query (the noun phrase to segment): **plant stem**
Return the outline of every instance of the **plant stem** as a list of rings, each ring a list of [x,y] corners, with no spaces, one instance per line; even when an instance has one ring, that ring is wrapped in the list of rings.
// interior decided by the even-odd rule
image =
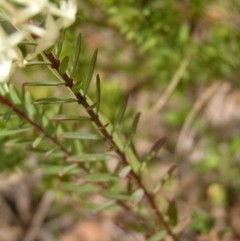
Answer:
[[[19,108],[8,99],[0,94],[0,100],[3,104],[7,106],[11,109],[19,116],[23,119],[25,120],[34,127],[34,129],[42,134],[52,143],[56,146],[63,152],[65,153],[66,157],[68,157],[71,155],[58,141],[49,134],[39,125],[29,118],[25,113],[18,109]]]
[[[38,132],[44,135],[47,139],[64,153],[66,158],[72,155],[72,154],[63,147],[61,143],[56,140],[56,139],[46,132],[43,128],[28,117],[23,111],[19,110],[17,106],[8,99],[0,94],[0,100],[2,103],[3,104],[7,106],[15,112],[19,117],[27,122]],[[131,208],[122,201],[118,200],[117,203],[119,205],[128,212],[132,211],[131,210]],[[104,189],[108,189],[108,186],[104,183],[97,183],[100,187]],[[88,172],[88,170],[84,165],[78,164],[79,167],[83,169],[87,174]],[[153,233],[153,230],[145,223],[143,223],[146,229],[148,229],[150,233]],[[138,216],[138,218],[142,218],[140,217]]]
[[[174,241],[178,241],[178,237],[174,234],[169,225],[164,219],[163,214],[159,211],[155,202],[154,199],[153,195],[150,193],[142,182],[139,176],[133,171],[132,172],[131,170],[130,175],[134,180],[138,187],[144,190],[145,196],[146,199],[153,212],[156,216],[161,224],[167,232],[169,236],[171,236]],[[108,132],[105,128],[101,128],[103,125],[100,120],[98,115],[90,108],[89,109],[90,106],[87,101],[85,96],[83,96],[80,92],[76,93],[72,92],[78,100],[79,104],[81,104],[85,109],[88,113],[91,119],[95,124],[105,139],[107,143],[111,146],[117,146],[114,141],[112,135],[108,133]],[[60,74],[59,70],[60,62],[52,53],[45,53],[45,55],[52,65],[51,67],[57,71],[65,82],[65,84],[71,91],[73,86],[73,81],[66,73]],[[118,147],[115,151],[115,152],[124,165],[129,165],[128,161],[124,152],[122,152]]]

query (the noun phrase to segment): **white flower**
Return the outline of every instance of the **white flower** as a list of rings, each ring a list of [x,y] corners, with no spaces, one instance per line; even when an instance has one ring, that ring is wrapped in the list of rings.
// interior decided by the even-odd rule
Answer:
[[[50,13],[56,16],[60,17],[57,21],[58,26],[61,28],[65,28],[71,25],[75,20],[75,16],[77,11],[77,7],[76,2],[75,0],[65,1],[66,0],[61,0],[60,3],[60,8],[58,9],[52,5],[49,5],[48,8]]]
[[[26,59],[29,60],[33,58],[40,53],[41,53],[50,47],[54,45],[56,41],[59,36],[59,28],[51,15],[48,15],[46,19],[45,28],[45,29],[40,28],[35,26],[34,27],[30,25],[24,27],[27,27],[25,28],[31,30],[31,32],[39,37],[36,41],[37,42],[37,46],[34,53],[27,56]]]
[[[18,33],[20,32],[17,32],[9,36],[5,33],[1,26],[0,27],[0,82],[4,82],[7,81],[14,67],[14,65],[16,65],[20,67],[24,66],[24,62],[21,51],[20,51],[18,47],[16,47],[16,44],[24,38],[24,32]]]
[[[77,5],[76,0],[59,0],[59,7],[50,2],[50,0],[0,0],[0,18],[10,22],[16,27],[17,31],[9,35],[8,36],[0,26],[0,82],[7,81],[12,71],[17,67],[24,67],[28,61],[49,48],[55,43],[60,34],[60,30],[69,26],[75,21],[75,17],[77,10]],[[20,42],[27,38],[31,37],[31,35],[37,36],[36,43],[36,48],[34,53],[30,54],[24,59],[20,50],[17,46]],[[45,19],[45,27],[32,24],[31,18],[37,15],[42,15]]]

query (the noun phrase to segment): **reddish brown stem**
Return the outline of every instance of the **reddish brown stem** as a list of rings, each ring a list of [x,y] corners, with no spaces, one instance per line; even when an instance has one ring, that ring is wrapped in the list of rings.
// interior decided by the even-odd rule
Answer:
[[[22,111],[18,109],[18,107],[7,98],[3,96],[0,93],[0,100],[2,103],[3,104],[7,106],[15,112],[19,117],[27,122],[38,132],[44,135],[47,139],[64,153],[66,158],[72,155],[71,154],[71,153],[66,150],[62,145],[62,144],[44,130],[41,126],[36,123],[31,119]],[[117,201],[117,203],[121,206],[128,212],[130,211],[130,207],[125,204],[125,203],[121,201]],[[108,186],[103,183],[98,183],[99,186],[101,186],[101,188],[108,189]],[[80,166],[87,174],[88,172],[88,171],[84,166],[79,164],[79,168]],[[145,227],[149,230],[150,233],[152,233],[152,229],[148,227],[148,225],[144,223]]]
[[[167,232],[169,236],[171,236],[174,241],[178,241],[178,237],[174,234],[169,225],[164,219],[162,214],[158,209],[156,203],[155,203],[153,195],[150,193],[142,182],[139,176],[133,171],[131,171],[130,174],[139,188],[143,189],[145,194],[145,197],[151,208],[153,212],[157,217],[160,223],[164,228]],[[81,104],[85,109],[89,115],[91,119],[95,124],[110,147],[113,146],[117,146],[114,141],[112,136],[106,129],[102,128],[101,127],[105,124],[100,121],[98,114],[95,113],[90,107],[85,97],[79,92],[77,93],[73,93],[78,100],[79,104]],[[59,71],[60,61],[51,53],[45,53],[45,55],[52,65],[52,68],[56,70],[61,76],[64,81],[65,81],[65,84],[71,91],[73,86],[73,81],[66,73],[62,74],[61,75]],[[129,165],[126,156],[124,152],[123,153],[120,149],[116,149],[115,152],[124,165]]]

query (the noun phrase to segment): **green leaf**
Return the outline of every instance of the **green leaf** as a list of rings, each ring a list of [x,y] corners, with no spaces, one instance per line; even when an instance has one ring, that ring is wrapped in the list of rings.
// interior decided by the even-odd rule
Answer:
[[[127,200],[131,197],[129,195],[117,192],[114,192],[110,190],[103,190],[98,193],[104,197],[111,199],[120,200]]]
[[[60,188],[64,189],[62,190],[70,191],[76,193],[88,193],[97,192],[101,189],[99,188],[101,187],[90,184],[85,184],[80,186],[76,184],[71,182],[72,183],[62,183],[60,184]]]
[[[131,143],[137,127],[141,113],[140,112],[138,113],[137,114],[134,119],[132,126],[128,135],[128,137],[126,141],[125,148],[124,146],[125,150],[126,150]]]
[[[44,138],[44,135],[40,135],[42,136],[37,137],[32,144],[32,147],[35,148],[37,147]]]
[[[9,120],[13,112],[13,110],[12,109],[8,109],[4,114],[3,116],[3,120],[7,123]]]
[[[153,146],[149,152],[144,159],[142,165],[140,167],[140,171],[141,171],[145,168],[148,163],[154,159],[158,152],[165,142],[166,141],[166,137],[159,139]]]
[[[94,134],[83,133],[75,132],[64,132],[66,133],[62,133],[58,135],[59,138],[72,139],[81,139],[94,140],[101,139],[101,136]]]
[[[69,57],[67,56],[65,56],[62,60],[60,64],[59,69],[60,74],[64,74],[66,71],[68,67],[69,61]]]
[[[178,213],[175,201],[174,200],[174,199],[170,200],[169,199],[169,204],[167,212],[168,218],[169,216],[169,221],[171,225],[176,226],[178,223]]]
[[[87,182],[101,182],[114,181],[118,181],[119,179],[119,177],[115,175],[107,174],[109,173],[103,174],[104,173],[100,174],[91,174],[83,177],[83,180]]]
[[[51,98],[44,98],[38,99],[33,101],[32,104],[60,104],[64,103],[79,102],[75,99],[67,98],[57,98],[53,97]]]
[[[87,111],[91,110],[95,108],[97,104],[95,103],[91,105],[89,105],[86,109]]]
[[[43,174],[48,175],[58,175],[64,172],[65,171],[66,171],[67,166],[52,165],[48,165],[41,168],[41,169],[43,173]],[[78,169],[74,169],[73,171],[73,169],[68,172],[68,174],[74,175],[72,174],[79,174],[80,172],[80,170]]]
[[[74,156],[68,157],[67,160],[69,162],[91,162],[104,161],[112,158],[115,156],[108,154],[90,154],[82,153],[82,154]]]
[[[130,198],[130,202],[135,206],[141,201],[144,195],[144,191],[143,189],[139,189],[135,191]]]
[[[9,93],[9,88],[7,84],[8,83],[1,83],[0,86],[0,93],[4,96],[6,96],[7,93]]]
[[[51,157],[52,158],[61,158],[65,157],[65,154],[62,152],[59,151],[53,152],[57,149],[50,149],[49,151],[40,149],[28,148],[27,147],[27,151],[40,155],[47,158]]]
[[[160,231],[155,234],[148,239],[148,241],[160,241],[164,239],[166,235],[166,231],[165,230],[161,230],[163,231]]]
[[[43,65],[51,65],[51,63],[50,62],[38,61],[30,61],[32,62],[26,62],[28,63],[25,65],[29,66],[33,66],[38,65],[36,66]]]
[[[79,81],[75,83],[72,88],[73,93],[78,93],[82,87],[83,86],[83,82],[81,81]]]
[[[61,32],[61,36],[59,37],[56,45],[57,49],[56,53],[56,57],[58,60],[61,53],[62,48],[64,39],[65,37],[65,30],[62,30]]]
[[[15,88],[13,87],[15,86],[10,85],[9,88],[9,92],[11,99],[16,105],[21,106],[22,106],[23,102],[19,94]]]
[[[17,139],[13,139],[5,143],[4,145],[9,147],[26,145],[29,146],[27,145],[32,145],[32,144],[34,140],[33,138],[26,138],[22,139],[18,138]]]
[[[97,48],[94,52],[93,56],[92,57],[91,63],[89,69],[88,75],[86,80],[84,84],[84,89],[83,91],[85,96],[87,92],[92,78],[96,62],[97,58],[98,50]]]
[[[23,83],[23,86],[54,86],[65,85],[65,83],[64,82],[56,81],[30,81],[32,82],[27,82]]]
[[[96,81],[96,97],[97,95],[96,104],[97,104],[96,107],[96,113],[97,115],[100,107],[101,95],[101,90],[100,79],[99,74],[97,74]]]
[[[73,164],[67,167],[61,172],[58,174],[60,178],[61,177],[62,177],[69,172],[79,166],[77,164]]]
[[[44,154],[46,157],[50,157],[48,156],[52,155],[52,153],[56,151],[56,148],[52,148],[54,149],[50,149],[50,150],[46,152],[44,150]]]
[[[99,130],[106,129],[106,127],[110,124],[108,123],[107,123],[102,126],[98,127]]]
[[[115,200],[111,200],[109,201],[104,203],[95,209],[95,213],[96,212],[102,211],[115,204],[116,204],[116,201]]]
[[[28,114],[28,116],[32,119],[40,121],[41,120],[40,116],[41,116],[39,111],[39,107],[35,105],[32,105],[32,97],[28,91],[26,91],[25,96],[24,103],[25,101],[25,109]]]
[[[18,129],[12,129],[4,130],[0,131],[0,136],[6,136],[13,135],[29,131],[33,130],[32,129],[32,127],[26,127],[24,128],[22,127]]]
[[[81,34],[78,34],[75,47],[73,62],[72,67],[70,73],[70,77],[71,79],[76,69],[79,59],[81,48]]]
[[[128,174],[129,174],[132,169],[132,167],[131,166],[128,166],[124,167],[121,171],[120,169],[119,176],[121,178],[126,178]]]
[[[50,118],[50,120],[57,121],[81,121],[90,120],[90,118],[89,117],[81,116],[76,116],[66,115],[62,114],[64,115],[57,115]]]
[[[107,208],[111,208],[110,207],[115,210],[119,210],[119,209],[116,204],[115,206],[114,203],[112,200],[109,202],[98,204],[100,203],[91,203],[85,200],[80,200],[81,206],[83,208],[87,210],[90,210],[94,212],[95,213]]]
[[[177,165],[175,164],[171,166],[168,170],[164,176],[161,181],[161,183],[163,186],[165,182],[170,178],[171,178],[171,177],[173,173],[177,167]]]
[[[117,126],[121,121],[124,115],[128,101],[129,95],[126,95],[126,96],[122,102],[122,103],[119,110],[117,117],[113,125],[112,129],[111,134],[113,134]]]

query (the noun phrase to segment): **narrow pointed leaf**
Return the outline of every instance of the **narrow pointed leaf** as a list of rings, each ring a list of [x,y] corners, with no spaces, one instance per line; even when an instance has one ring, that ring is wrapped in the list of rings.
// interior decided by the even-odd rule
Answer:
[[[13,135],[29,131],[33,130],[32,129],[32,127],[26,127],[24,128],[15,129],[1,130],[0,132],[0,136],[6,136]]]
[[[109,124],[110,123],[106,123],[106,124],[97,128],[100,130],[105,129]]]
[[[3,120],[6,122],[8,122],[13,112],[13,110],[12,109],[8,109],[4,114],[3,116]]]
[[[170,178],[171,178],[171,177],[173,173],[177,167],[178,166],[174,164],[174,165],[171,166],[168,170],[164,176],[161,181],[161,185],[164,185],[166,181]]]
[[[127,166],[123,168],[119,173],[119,177],[122,178],[126,178],[132,169],[132,167],[131,166]]]
[[[74,156],[68,157],[67,160],[69,162],[93,162],[104,161],[112,158],[115,156],[108,154],[90,154],[82,153],[82,154]]]
[[[165,136],[164,138],[159,139],[153,146],[150,151],[145,158],[145,160],[144,161],[148,163],[156,156],[158,152],[165,142],[166,140]]]
[[[62,183],[60,184],[60,188],[64,189],[62,190],[70,191],[76,193],[90,193],[97,192],[101,189],[99,188],[101,187],[90,184],[86,184],[79,186],[72,182],[70,183]]]
[[[25,86],[54,86],[65,85],[65,83],[64,82],[56,81],[32,81],[30,82],[26,82],[22,85]]]
[[[91,62],[89,69],[89,70],[86,81],[85,80],[84,87],[84,94],[85,96],[87,92],[92,78],[96,62],[97,58],[98,50],[97,48],[94,52]]]
[[[32,145],[32,144],[34,140],[31,138],[18,139],[20,138],[16,139],[13,139],[5,143],[4,146],[10,147],[17,146],[27,146]]]
[[[96,108],[96,114],[98,114],[100,106],[101,96],[101,90],[100,79],[99,74],[97,74],[96,81],[96,98],[97,96],[96,103],[97,103]]]
[[[131,128],[129,133],[128,136],[127,141],[126,139],[125,150],[126,150],[131,143],[137,127],[141,113],[139,111],[135,117]]]
[[[72,88],[73,93],[78,93],[82,87],[83,86],[83,82],[81,81],[79,81],[75,83]]]
[[[113,205],[117,203],[116,202],[115,200],[111,200],[109,201],[104,203],[95,209],[95,212],[99,212],[104,210]]]
[[[60,74],[64,74],[66,71],[68,67],[69,61],[69,57],[67,56],[65,56],[61,62],[59,68],[59,70]]]
[[[86,108],[87,111],[91,110],[95,108],[97,104],[95,103],[91,105]]]
[[[131,197],[129,195],[117,192],[116,192],[109,190],[103,190],[98,193],[104,197],[111,199],[120,200],[127,200]]]
[[[83,139],[94,140],[101,139],[101,136],[94,134],[83,133],[75,132],[64,132],[66,133],[62,133],[58,135],[59,138],[72,139]]]
[[[29,148],[25,149],[29,152],[37,154],[41,156],[43,156],[47,158],[51,155],[51,159],[52,158],[62,158],[66,156],[67,155],[62,152],[58,151],[55,149],[53,149],[49,150],[49,151],[41,149],[35,148],[35,149],[31,147]],[[50,155],[47,155],[48,151],[50,153]]]
[[[24,99],[25,104],[25,108],[27,111],[29,117],[33,119],[41,121],[39,120],[41,120],[40,116],[39,107],[35,105],[32,105],[32,102],[33,100],[31,95],[30,92],[27,91],[25,95],[25,101]]]
[[[81,121],[90,120],[90,118],[89,117],[81,116],[76,116],[66,115],[62,114],[64,115],[57,115],[50,118],[50,120],[57,121]]]
[[[167,231],[163,230],[161,231],[160,231],[156,233],[147,240],[150,241],[159,241],[164,240],[164,239],[166,236],[166,232]]]
[[[50,150],[45,153],[44,153],[46,157],[49,157],[55,150],[56,152],[56,148],[54,148]]]
[[[19,94],[15,88],[13,87],[15,86],[10,85],[9,88],[9,92],[11,99],[16,105],[21,106],[22,106],[23,103]]]
[[[25,65],[29,66],[33,66],[38,65],[36,66],[43,65],[51,65],[51,63],[50,62],[38,61],[33,61],[29,62]]]
[[[128,99],[129,95],[127,95],[122,102],[122,103],[119,110],[118,114],[114,123],[112,129],[111,133],[113,134],[116,128],[121,121],[124,115],[128,101]]]
[[[56,47],[57,47],[56,56],[56,57],[58,60],[61,53],[64,39],[65,35],[65,30],[64,30],[62,31],[61,32],[61,36],[58,40]]]
[[[169,218],[169,220],[171,224],[171,225],[176,226],[178,222],[178,212],[175,201],[173,200],[175,199],[173,199],[169,201],[169,205],[168,209],[167,214]]]
[[[79,166],[77,164],[73,164],[67,167],[58,174],[60,176],[58,177],[62,177],[66,174],[69,173],[69,172]]]
[[[65,103],[78,102],[76,99],[66,98],[56,98],[52,97],[54,98],[43,98],[35,100],[31,103],[36,104],[61,104]]]
[[[144,191],[143,189],[139,189],[135,191],[130,198],[130,202],[135,206],[141,201],[144,195]]]
[[[66,170],[66,166],[52,165],[48,165],[46,166],[45,166],[41,168],[42,172],[46,175],[58,175]],[[80,170],[78,169],[72,169],[72,170],[67,173],[72,175],[75,174],[79,174],[80,172]]]
[[[81,48],[81,34],[78,34],[76,43],[75,47],[75,51],[73,52],[75,52],[72,66],[70,73],[70,77],[71,79],[75,71],[78,64],[80,54]]]
[[[112,175],[107,173],[105,174],[91,174],[83,177],[83,180],[87,182],[102,182],[111,181],[115,181],[119,180],[119,177],[115,175]]]
[[[37,137],[32,144],[32,147],[35,148],[37,147],[44,138],[44,135],[40,135],[42,136]]]
[[[5,95],[9,93],[9,88],[7,83],[1,83],[0,86],[0,92],[3,96],[7,96]]]
[[[158,152],[165,142],[166,141],[166,137],[162,137],[164,138],[159,139],[153,146],[149,152],[144,159],[144,160],[141,166],[140,167],[140,171],[141,171],[145,168],[148,163],[154,159]]]

